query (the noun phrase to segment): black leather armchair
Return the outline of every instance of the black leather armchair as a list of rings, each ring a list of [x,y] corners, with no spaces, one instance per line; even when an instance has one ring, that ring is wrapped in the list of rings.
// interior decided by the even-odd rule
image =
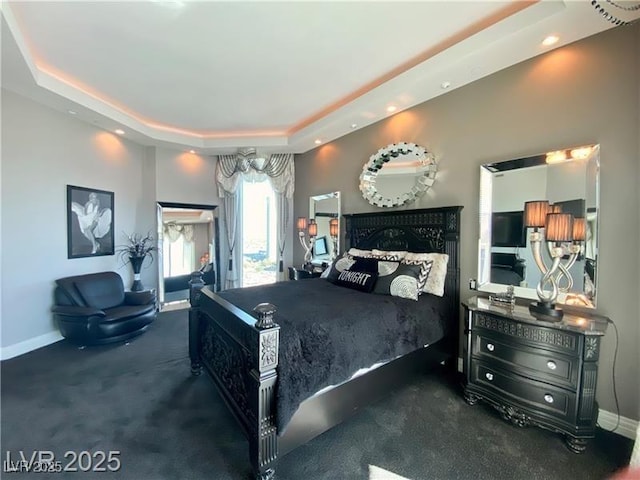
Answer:
[[[102,272],[68,277],[56,280],[56,286],[54,294],[55,304],[52,311],[61,333],[66,339],[82,345],[94,345],[126,340],[144,332],[157,316],[155,295],[152,291],[134,292],[125,292],[122,278],[115,272]]]

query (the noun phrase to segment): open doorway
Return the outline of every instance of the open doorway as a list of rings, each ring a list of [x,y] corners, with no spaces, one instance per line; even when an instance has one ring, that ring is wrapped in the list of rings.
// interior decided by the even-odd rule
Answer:
[[[192,272],[199,270],[203,273],[203,280],[216,291],[219,290],[219,265],[218,220],[216,214],[216,206],[167,202],[158,202],[158,230],[159,254],[158,258],[159,280],[159,300],[161,309],[189,308],[189,282]]]

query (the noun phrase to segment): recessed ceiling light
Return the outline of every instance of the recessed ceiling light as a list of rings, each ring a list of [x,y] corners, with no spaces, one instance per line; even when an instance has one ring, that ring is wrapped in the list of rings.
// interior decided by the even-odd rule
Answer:
[[[397,109],[397,107],[393,105],[391,105],[387,107],[387,112],[391,113],[396,111]]]
[[[350,127],[353,129],[357,128],[358,125],[356,123],[352,123]]]
[[[68,113],[71,115],[76,115],[77,113],[76,111],[72,110],[68,110]]]
[[[545,46],[549,46],[553,45],[559,41],[559,37],[554,35],[549,35],[551,36],[547,36],[542,42],[543,45]]]
[[[314,143],[317,145],[321,144],[323,142],[319,139],[316,139]]]
[[[119,135],[124,135],[125,133],[125,131],[121,129],[118,129],[114,130],[115,133]]]
[[[447,81],[443,82],[440,85],[442,89],[447,89],[451,86],[451,82]]]

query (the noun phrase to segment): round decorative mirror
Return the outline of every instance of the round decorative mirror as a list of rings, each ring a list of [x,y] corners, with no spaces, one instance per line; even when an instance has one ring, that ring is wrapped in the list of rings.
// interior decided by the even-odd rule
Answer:
[[[391,144],[377,151],[364,166],[360,179],[360,189],[364,197],[370,204],[382,207],[392,207],[404,205],[414,201],[426,192],[434,184],[437,168],[434,155],[422,147],[412,143],[402,143]]]

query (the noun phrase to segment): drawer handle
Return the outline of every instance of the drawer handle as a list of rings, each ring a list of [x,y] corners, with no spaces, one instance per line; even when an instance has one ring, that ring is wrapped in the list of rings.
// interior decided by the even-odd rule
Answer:
[[[555,370],[557,367],[556,363],[554,361],[550,360],[547,363],[547,367],[551,370]]]
[[[544,397],[545,402],[551,404],[555,401],[554,400],[553,396],[549,394],[545,394]]]
[[[493,352],[495,350],[495,346],[493,344],[489,343],[487,345],[487,350],[491,352]]]
[[[492,373],[486,373],[485,376],[487,379],[487,380],[492,381],[494,377]]]

